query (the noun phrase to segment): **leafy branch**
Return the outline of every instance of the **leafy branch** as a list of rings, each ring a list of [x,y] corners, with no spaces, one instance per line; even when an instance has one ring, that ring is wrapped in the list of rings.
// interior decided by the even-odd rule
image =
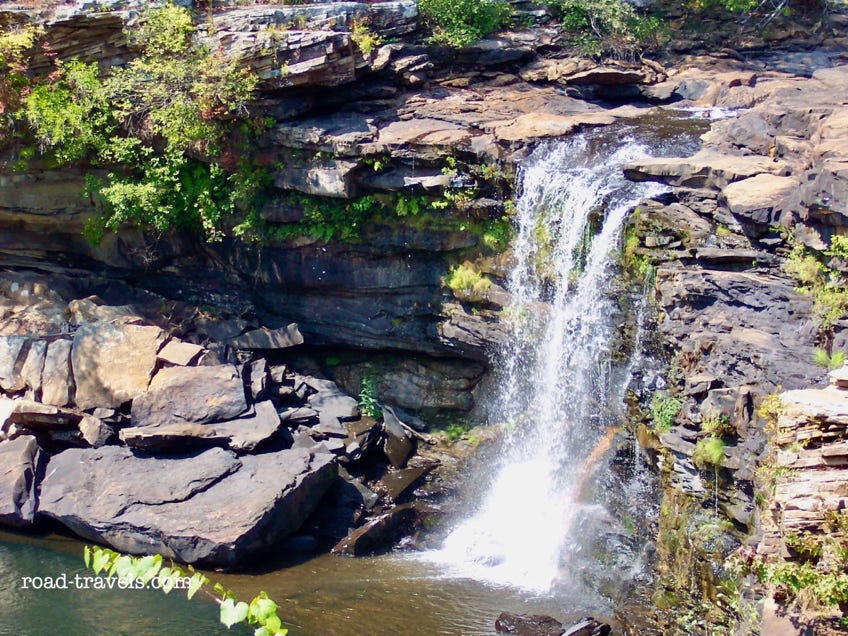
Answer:
[[[102,572],[108,577],[117,577],[128,582],[140,581],[145,585],[155,580],[157,587],[167,594],[176,589],[186,589],[187,599],[191,599],[199,592],[217,603],[220,609],[220,622],[228,628],[241,622],[254,627],[254,636],[284,636],[288,633],[277,614],[278,605],[262,591],[249,602],[239,601],[232,592],[218,583],[212,584],[212,591],[208,590],[210,583],[209,578],[189,565],[186,572],[172,562],[168,566],[161,555],[151,555],[140,557],[123,554],[107,548],[85,545],[84,550],[84,565],[98,575]],[[183,584],[188,578],[188,586]]]

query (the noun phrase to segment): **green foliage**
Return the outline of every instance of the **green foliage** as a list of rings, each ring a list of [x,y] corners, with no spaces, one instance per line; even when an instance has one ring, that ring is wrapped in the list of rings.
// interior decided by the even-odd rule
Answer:
[[[763,399],[760,405],[757,409],[757,414],[767,420],[770,424],[772,428],[776,427],[777,421],[785,409],[778,392],[766,395]]]
[[[663,23],[657,17],[640,15],[632,5],[624,0],[553,0],[551,5],[558,13],[564,29],[570,34],[574,42],[586,53],[592,55],[608,54],[620,58],[631,58],[642,50],[658,48],[666,39]]]
[[[836,351],[830,356],[825,349],[816,348],[813,350],[812,359],[818,365],[830,369],[836,369],[842,367],[845,362],[845,352],[841,351]]]
[[[824,252],[829,256],[840,258],[848,258],[848,236],[844,235],[833,235],[831,237],[829,249]]]
[[[304,214],[299,222],[276,225],[264,225],[254,216],[236,231],[244,234],[249,230],[268,240],[291,240],[305,236],[315,240],[326,242],[335,239],[346,241],[358,240],[363,226],[384,208],[371,194],[348,200],[291,193],[280,199],[287,205],[300,208]]]
[[[351,29],[351,39],[356,45],[366,58],[369,58],[373,50],[382,43],[382,36],[374,33],[369,30],[366,24],[358,20],[354,20]]]
[[[124,166],[109,173],[106,181],[89,180],[89,190],[105,207],[101,218],[87,221],[86,234],[90,240],[100,240],[104,229],[116,230],[124,223],[162,232],[170,228],[193,228],[210,242],[223,237],[223,220],[235,212],[237,205],[249,203],[261,180],[255,170],[232,161],[232,152],[223,147],[233,118],[246,116],[246,105],[256,85],[255,75],[211,51],[196,38],[191,12],[170,3],[146,8],[125,31],[129,41],[140,49],[140,55],[124,67],[114,67],[104,74],[96,65],[73,60],[59,63],[47,80],[33,88],[26,100],[25,113],[42,151],[49,151],[60,164],[84,159],[95,164]],[[223,155],[219,163],[210,160]]]
[[[84,550],[84,565],[98,575],[102,572],[106,577],[115,577],[128,583],[139,581],[145,585],[156,579],[157,587],[167,594],[176,589],[186,589],[187,598],[191,600],[199,591],[218,603],[220,622],[228,628],[241,622],[253,627],[255,636],[284,636],[288,633],[277,614],[278,605],[262,591],[249,602],[237,600],[231,591],[227,590],[219,583],[214,584],[213,591],[209,591],[210,579],[188,565],[186,572],[172,562],[166,566],[161,555],[138,557],[122,554],[107,548],[85,545]],[[188,586],[184,586],[185,578],[189,578]]]
[[[650,408],[652,422],[654,430],[660,433],[668,431],[673,425],[676,418],[682,406],[683,402],[678,398],[659,393],[655,393],[652,397]]]
[[[720,437],[731,436],[735,431],[731,421],[727,414],[723,413],[714,413],[703,417],[700,426],[701,430],[713,436]]]
[[[457,441],[467,434],[473,428],[471,424],[465,421],[452,421],[442,428],[450,441]]]
[[[430,207],[428,196],[420,195],[410,195],[398,194],[395,200],[394,209],[397,216],[404,217],[409,215],[413,216],[417,215],[424,210]]]
[[[232,180],[220,166],[201,162],[169,149],[162,155],[152,155],[142,161],[137,171],[129,176],[110,172],[107,184],[95,184],[96,193],[106,202],[110,213],[102,219],[104,226],[115,231],[124,223],[131,223],[162,232],[171,227],[198,230],[209,242],[222,238],[221,219],[235,211],[234,189]]]
[[[153,135],[162,138],[168,147],[183,151],[190,150],[208,155],[220,152],[220,142],[227,129],[216,120],[246,114],[246,104],[256,86],[257,77],[233,61],[228,61],[221,53],[213,53],[195,37],[191,14],[187,9],[170,4],[146,9],[140,14],[138,24],[126,31],[128,38],[141,48],[141,55],[124,68],[113,73],[108,81],[112,104],[125,128],[142,137]]]
[[[492,284],[490,280],[484,277],[469,264],[464,263],[451,268],[444,282],[452,291],[474,296],[485,296]]]
[[[505,215],[499,218],[487,220],[483,225],[481,239],[484,246],[493,251],[501,251],[507,246],[514,236],[515,231],[515,227],[508,216]]]
[[[796,242],[784,266],[785,271],[797,280],[799,291],[811,294],[813,301],[813,312],[821,330],[830,330],[835,322],[848,314],[848,281],[843,273],[826,265],[823,261],[823,256],[830,255],[838,256],[844,248],[842,237],[833,236],[830,249],[820,253],[813,252]]]
[[[107,91],[100,79],[97,63],[87,64],[74,59],[66,63],[57,62],[57,79],[51,83],[38,85],[33,88],[26,100],[25,113],[30,124],[37,133],[37,140],[42,150],[53,149],[55,157],[61,164],[91,155],[100,156],[107,152],[109,136],[115,132],[118,123],[110,116]]]
[[[359,399],[358,403],[361,410],[365,415],[372,417],[376,419],[382,417],[382,411],[377,400],[377,395],[375,386],[372,378],[368,376],[364,376],[361,380],[360,384]]]
[[[724,460],[724,443],[721,438],[713,436],[709,436],[699,440],[696,444],[691,457],[694,464],[702,469],[708,466],[718,467]]]
[[[454,47],[463,47],[474,43],[507,23],[512,13],[510,3],[500,0],[419,0],[418,8],[431,31],[430,41],[437,44],[443,44]]]
[[[806,605],[811,601],[824,606],[838,606],[843,615],[843,623],[848,615],[848,545],[848,515],[843,511],[832,510],[826,513],[824,523],[817,530],[807,530],[795,533],[787,533],[784,541],[793,554],[792,560],[785,560],[776,556],[766,557],[756,555],[748,565],[749,571],[755,574],[760,581],[776,588],[775,598],[782,604],[789,605],[803,598]]]
[[[655,272],[650,259],[645,255],[638,252],[641,246],[641,242],[634,225],[627,224],[622,236],[621,263],[624,270],[631,276],[646,280],[651,278]]]
[[[388,166],[391,162],[391,156],[387,155],[382,155],[378,156],[366,157],[363,161],[364,164],[372,166],[372,167],[375,172],[379,172]]]

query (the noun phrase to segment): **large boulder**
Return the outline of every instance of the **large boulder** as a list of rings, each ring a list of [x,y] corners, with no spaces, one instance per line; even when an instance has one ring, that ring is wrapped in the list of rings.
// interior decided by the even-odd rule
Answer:
[[[151,382],[148,390],[132,402],[132,422],[134,426],[161,426],[183,422],[203,423],[232,419],[242,414],[248,408],[242,379],[235,366],[227,364],[212,366],[186,367],[171,367],[160,370]]]
[[[11,440],[0,442],[0,524],[16,527],[26,526],[33,522],[36,509],[36,498],[37,476],[39,475],[43,458],[35,437],[31,436],[21,436]]]
[[[229,451],[213,448],[194,455],[177,458],[142,457],[123,447],[108,446],[98,449],[71,449],[51,457],[42,485],[39,512],[62,523],[85,539],[105,543],[121,551],[137,554],[158,553],[178,561],[212,567],[231,567],[248,555],[269,547],[276,541],[297,531],[333,481],[335,466],[332,456],[295,449],[239,458]]]
[[[81,325],[75,334],[71,353],[73,373],[76,385],[75,404],[82,409],[101,407],[115,408],[133,399],[147,388],[156,365],[157,354],[165,340],[165,333],[159,327],[99,322]]]

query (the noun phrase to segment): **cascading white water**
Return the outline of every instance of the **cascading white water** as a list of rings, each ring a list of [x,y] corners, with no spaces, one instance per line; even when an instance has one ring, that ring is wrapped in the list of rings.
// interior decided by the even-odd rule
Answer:
[[[610,287],[611,269],[625,216],[641,198],[661,191],[656,184],[634,184],[624,180],[621,165],[649,154],[646,148],[631,139],[600,140],[587,135],[540,147],[519,170],[520,195],[516,202],[517,236],[513,245],[515,263],[507,282],[514,301],[504,312],[512,327],[512,339],[498,358],[500,383],[496,410],[499,421],[507,422],[511,431],[498,465],[490,469],[494,477],[474,513],[451,532],[440,551],[430,555],[455,574],[545,593],[559,578],[586,506],[583,502],[587,474],[593,467],[586,460],[609,424],[618,424],[609,411],[620,405],[608,403],[610,395],[622,396],[622,387],[611,387],[609,373],[610,346],[616,329],[612,319],[615,305]]]

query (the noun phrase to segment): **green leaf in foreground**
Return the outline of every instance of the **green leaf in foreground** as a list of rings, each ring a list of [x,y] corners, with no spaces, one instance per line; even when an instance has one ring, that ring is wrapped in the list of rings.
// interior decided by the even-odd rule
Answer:
[[[220,617],[221,623],[230,628],[234,625],[243,621],[247,618],[248,610],[248,603],[241,601],[236,603],[232,598],[227,598],[221,603],[220,610]]]

